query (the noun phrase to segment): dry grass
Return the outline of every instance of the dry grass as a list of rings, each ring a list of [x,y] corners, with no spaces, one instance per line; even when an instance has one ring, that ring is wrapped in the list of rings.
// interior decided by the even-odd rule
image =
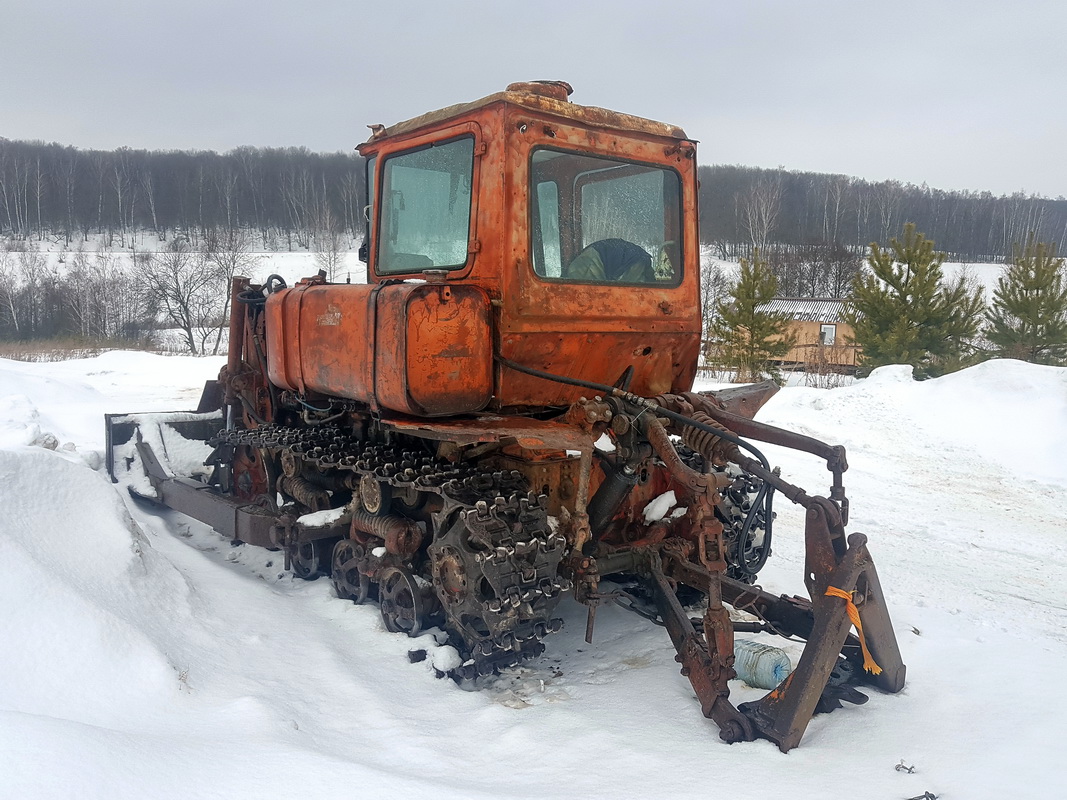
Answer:
[[[20,342],[0,341],[0,358],[14,360],[32,362],[52,362],[93,357],[112,350],[139,350],[151,352],[161,352],[149,342],[143,341],[135,342],[116,340],[87,340],[75,338],[55,338],[51,339]]]

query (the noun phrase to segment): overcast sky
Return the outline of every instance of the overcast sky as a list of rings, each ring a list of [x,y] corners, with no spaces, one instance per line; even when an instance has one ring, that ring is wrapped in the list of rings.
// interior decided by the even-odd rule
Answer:
[[[52,140],[84,148],[229,149],[240,145],[305,146],[314,150],[349,150],[367,137],[366,123],[390,124],[439,107],[488,95],[517,80],[562,79],[574,85],[572,100],[678,124],[700,142],[699,161],[849,174],[873,180],[894,179],[942,188],[1067,195],[1067,56],[1067,2],[1007,2],[734,0],[680,3],[567,1],[499,2],[304,0],[299,2],[204,0],[0,0],[0,138]]]

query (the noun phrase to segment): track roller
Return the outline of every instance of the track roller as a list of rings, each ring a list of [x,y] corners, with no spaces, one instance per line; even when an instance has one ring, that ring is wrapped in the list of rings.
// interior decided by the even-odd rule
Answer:
[[[369,577],[359,571],[359,564],[365,556],[363,544],[347,539],[342,539],[334,545],[331,562],[331,577],[337,596],[342,599],[346,599],[358,604],[366,603],[371,593],[372,584]]]

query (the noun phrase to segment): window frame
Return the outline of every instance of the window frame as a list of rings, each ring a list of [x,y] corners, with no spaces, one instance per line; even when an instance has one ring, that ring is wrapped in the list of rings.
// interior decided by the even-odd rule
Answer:
[[[472,245],[476,241],[479,177],[480,136],[477,124],[469,123],[454,129],[417,141],[395,151],[375,153],[373,157],[381,163],[377,165],[374,183],[375,198],[371,202],[372,209],[377,209],[372,226],[373,275],[383,279],[394,279],[399,276],[419,276],[427,269],[442,270],[452,273],[463,272],[470,269],[476,252]],[[381,228],[384,223],[384,206],[381,201],[384,190],[386,170],[390,161],[396,158],[436,147],[444,146],[464,139],[472,140],[470,183],[470,196],[465,259],[462,263],[454,265],[382,271],[380,250],[382,241]]]
[[[683,282],[685,270],[685,184],[681,172],[668,164],[619,157],[601,153],[535,143],[530,149],[527,164],[526,190],[528,235],[526,245],[529,249],[527,261],[530,271],[538,281],[553,284],[612,287],[678,288]],[[676,181],[676,224],[678,252],[674,278],[669,281],[635,282],[611,281],[597,281],[542,275],[537,272],[535,245],[540,245],[540,260],[543,267],[545,250],[541,228],[541,211],[536,193],[534,156],[540,151],[545,151],[599,160],[617,165],[613,168],[641,167],[659,170],[673,174]],[[592,176],[595,172],[577,175],[570,199],[575,206],[571,215],[579,229],[575,232],[581,234],[581,217],[580,198],[582,186],[597,182]],[[558,181],[545,181],[556,185],[557,209],[562,209],[563,199]],[[563,230],[562,217],[557,222],[557,230]],[[561,273],[563,268],[563,247],[561,247]],[[657,253],[652,253],[653,269]],[[584,247],[571,255],[572,260]],[[664,224],[668,211],[664,208]]]

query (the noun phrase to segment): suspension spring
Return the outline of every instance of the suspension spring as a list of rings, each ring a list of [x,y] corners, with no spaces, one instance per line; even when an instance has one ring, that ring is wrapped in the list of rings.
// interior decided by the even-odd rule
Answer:
[[[719,437],[708,431],[690,426],[684,426],[681,431],[681,438],[688,447],[704,456],[714,465],[718,467],[724,466],[728,460],[727,455],[731,449],[736,449],[735,445],[725,439]],[[724,431],[728,430],[724,426],[702,411],[696,411],[691,414],[691,418],[700,423]]]
[[[375,515],[363,509],[354,509],[352,519],[352,531],[377,537],[384,540],[387,551],[406,558],[417,552],[423,540],[423,533],[416,522],[397,515]]]

